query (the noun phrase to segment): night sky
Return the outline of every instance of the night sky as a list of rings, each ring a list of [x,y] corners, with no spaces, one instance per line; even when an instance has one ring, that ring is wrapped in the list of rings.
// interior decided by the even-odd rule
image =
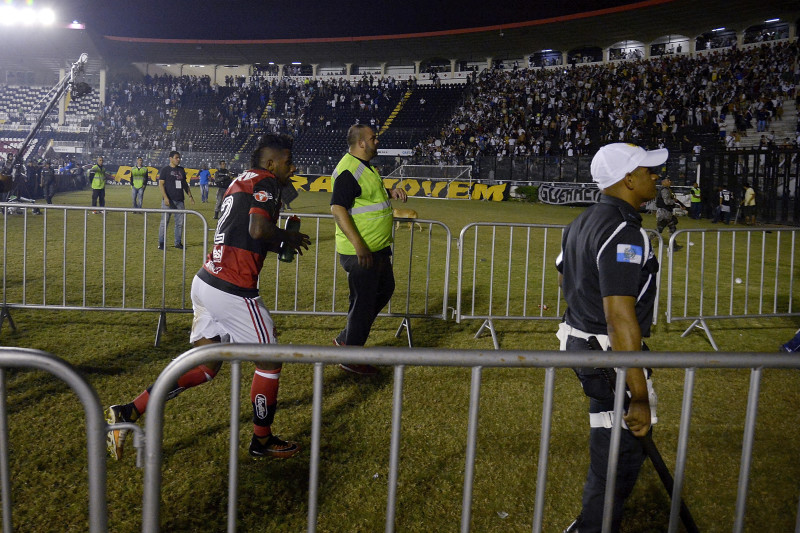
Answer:
[[[63,0],[51,3],[62,20],[77,19],[86,24],[89,31],[101,35],[136,37],[197,39],[255,39],[341,37],[413,33],[496,25],[542,19],[635,3],[623,0],[584,0],[537,2],[498,0],[490,2],[474,0],[452,1],[409,0],[367,2],[363,0],[288,0],[281,1],[255,0],[90,0]],[[37,6],[47,5],[50,0],[34,0]]]

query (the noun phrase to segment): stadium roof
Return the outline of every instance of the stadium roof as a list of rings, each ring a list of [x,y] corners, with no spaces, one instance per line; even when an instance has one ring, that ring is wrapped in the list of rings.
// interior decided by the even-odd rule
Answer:
[[[235,64],[304,62],[324,65],[350,62],[362,65],[386,61],[393,64],[436,58],[483,61],[489,56],[499,59],[522,57],[545,48],[566,51],[587,46],[606,47],[626,39],[649,42],[665,35],[697,36],[720,26],[739,31],[775,18],[795,23],[800,15],[800,4],[795,0],[648,0],[636,2],[620,0],[575,0],[568,2],[527,2],[499,0],[489,3],[473,0],[450,1],[358,2],[351,0],[295,0],[288,2],[229,0],[138,0],[61,0],[56,10],[87,24],[83,37],[70,37],[67,43],[49,42],[43,31],[17,39],[7,33],[0,41],[13,40],[17,49],[26,46],[45,52],[49,46],[55,53],[75,55],[72,46],[87,48],[88,38],[107,64],[139,62],[198,64]],[[2,55],[10,53],[7,45]]]

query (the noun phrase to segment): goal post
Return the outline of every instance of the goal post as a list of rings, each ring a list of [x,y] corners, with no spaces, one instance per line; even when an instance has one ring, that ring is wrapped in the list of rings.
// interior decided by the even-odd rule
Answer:
[[[405,180],[434,181],[445,182],[449,184],[455,181],[461,181],[469,184],[470,191],[473,185],[472,172],[472,167],[468,165],[401,165],[385,177],[399,180],[398,187],[402,187]]]

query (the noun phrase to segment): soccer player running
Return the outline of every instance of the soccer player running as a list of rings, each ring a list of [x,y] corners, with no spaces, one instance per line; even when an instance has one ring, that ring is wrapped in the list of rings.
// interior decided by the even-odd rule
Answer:
[[[194,346],[223,342],[272,344],[277,342],[272,319],[258,292],[258,277],[268,251],[277,252],[281,243],[300,254],[310,243],[309,237],[304,233],[281,230],[277,225],[281,203],[281,189],[288,183],[294,171],[291,137],[268,134],[261,138],[251,158],[251,169],[234,180],[223,199],[220,218],[214,237],[214,246],[205,263],[193,279],[191,294],[194,316],[190,340]],[[271,426],[276,412],[278,388],[281,369],[281,363],[256,363],[251,389],[254,431],[249,450],[250,455],[289,458],[299,451],[298,443],[284,441],[272,433]],[[109,424],[135,421],[145,413],[152,385],[130,403],[109,406],[106,416]],[[180,377],[172,387],[167,399],[173,398],[186,389],[210,381],[217,374],[222,362],[197,366]],[[108,444],[109,452],[117,459],[121,458],[127,430],[109,431]]]

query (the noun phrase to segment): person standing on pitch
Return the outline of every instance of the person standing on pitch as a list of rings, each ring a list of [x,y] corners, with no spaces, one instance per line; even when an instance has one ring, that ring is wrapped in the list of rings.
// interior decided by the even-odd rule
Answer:
[[[227,189],[231,182],[232,178],[230,171],[227,167],[225,160],[220,160],[218,168],[215,175],[214,184],[218,188],[214,216],[214,220],[218,219],[223,198]]]
[[[201,203],[205,203],[208,201],[210,173],[208,169],[208,165],[205,163],[203,163],[202,168],[198,174],[199,186],[201,190]]]
[[[193,205],[194,203],[193,196],[187,182],[184,168],[180,166],[181,154],[176,151],[171,151],[169,155],[169,165],[162,168],[159,174],[159,187],[162,197],[161,209],[183,210],[185,206],[184,201],[184,193],[188,194]],[[175,213],[174,248],[183,249],[182,236],[185,215],[181,213]],[[162,216],[159,232],[159,240],[158,249],[163,249],[164,247],[166,229],[170,220],[171,214],[165,212]]]
[[[341,264],[347,273],[350,291],[347,324],[334,340],[335,345],[364,346],[373,323],[382,308],[389,302],[395,287],[391,258],[393,216],[390,198],[407,202],[407,193],[401,189],[386,190],[378,171],[368,163],[377,153],[378,140],[376,134],[370,126],[357,124],[350,127],[347,136],[348,150],[333,172],[333,193],[331,201],[331,211],[336,223],[335,241]],[[370,365],[339,365],[343,370],[362,375],[375,375],[378,369]]]
[[[268,134],[261,138],[251,158],[252,169],[239,176],[228,190],[223,202],[225,209],[214,236],[214,247],[192,282],[191,295],[194,313],[190,341],[195,347],[220,342],[272,344],[277,342],[274,324],[258,290],[258,278],[268,251],[279,252],[281,245],[302,255],[302,249],[307,249],[311,239],[303,233],[283,230],[277,226],[281,201],[281,190],[288,182],[293,170],[291,137]],[[300,450],[297,443],[284,441],[272,433],[271,426],[275,416],[281,363],[257,363],[250,390],[253,409],[253,434],[249,449],[251,456],[289,458]],[[146,412],[151,386],[128,404],[112,405],[106,411],[107,423],[133,422]],[[204,383],[214,378],[223,362],[219,361],[208,365],[201,365],[181,376],[172,387],[167,399],[172,399],[184,390]],[[111,430],[108,439],[108,451],[118,460],[122,457],[127,430]]]
[[[615,143],[601,147],[591,162],[591,174],[602,193],[599,203],[590,207],[570,224],[563,234],[561,252],[556,260],[560,283],[568,306],[558,332],[561,350],[574,351],[592,350],[639,351],[645,348],[641,339],[650,335],[658,265],[638,211],[640,205],[656,196],[656,177],[649,168],[662,165],[668,157],[667,149],[648,151],[630,144]],[[582,509],[578,518],[564,533],[593,533],[601,531],[615,392],[611,384],[615,377],[613,369],[575,368],[575,372],[589,401],[590,437],[590,465],[583,493]],[[612,519],[612,531],[619,531],[624,502],[632,490],[645,457],[645,452],[638,438],[647,435],[655,418],[651,419],[650,384],[644,368],[628,368],[626,380],[628,394],[625,399],[625,410]]]
[[[56,176],[51,164],[50,160],[45,160],[40,175],[40,183],[44,198],[47,204],[53,204],[52,199],[55,193],[56,185]]]
[[[143,196],[147,183],[148,167],[143,166],[143,158],[138,156],[136,166],[131,168],[131,178],[132,196],[133,208],[142,208],[143,204]]]
[[[661,189],[658,193],[656,200],[657,212],[656,210],[657,226],[657,230],[660,235],[665,227],[668,227],[670,235],[676,232],[677,218],[674,214],[674,209],[676,204],[681,206],[685,211],[685,206],[676,199],[671,189],[671,179],[665,178],[661,181],[662,185]],[[676,242],[673,247],[674,250],[679,250],[683,247]]]
[[[106,172],[103,165],[104,161],[103,157],[99,156],[95,165],[91,167],[89,172],[92,191],[92,207],[97,207],[98,201],[100,207],[105,207],[105,181],[107,177],[114,177],[110,173]],[[100,212],[94,209],[93,213],[97,214]]]
[[[690,201],[690,216],[694,219],[699,221],[702,217],[702,199],[701,190],[698,183],[695,181],[690,191],[691,196]]]

